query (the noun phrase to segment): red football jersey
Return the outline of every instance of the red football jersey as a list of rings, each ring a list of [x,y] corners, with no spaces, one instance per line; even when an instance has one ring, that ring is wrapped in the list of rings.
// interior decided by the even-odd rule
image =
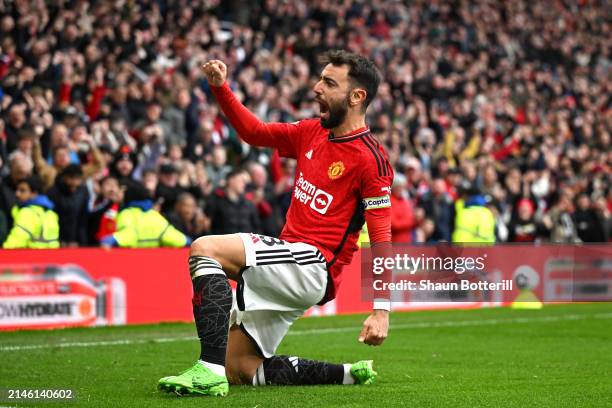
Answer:
[[[357,240],[364,221],[364,211],[368,208],[372,209],[390,207],[389,194],[393,176],[393,171],[382,148],[372,136],[368,128],[362,129],[341,138],[330,138],[330,132],[322,127],[319,119],[311,119],[284,125],[283,135],[277,139],[283,143],[279,147],[280,155],[297,159],[296,174],[292,199],[286,218],[287,221],[279,238],[291,242],[303,242],[316,246],[326,258],[335,289],[339,285],[342,266],[350,263],[354,252],[358,249]],[[331,300],[335,295],[335,290],[327,295]]]
[[[358,236],[365,219],[365,210],[390,209],[390,193],[393,176],[393,170],[383,149],[370,133],[367,127],[341,137],[332,137],[331,132],[322,127],[319,119],[308,119],[293,123],[263,123],[254,117],[235,97],[227,85],[213,89],[222,109],[243,139],[250,144],[278,148],[281,156],[297,159],[296,174],[291,202],[280,238],[289,242],[304,242],[317,247],[326,258],[332,281],[325,300],[333,299],[340,281],[342,267],[350,262],[357,247]]]

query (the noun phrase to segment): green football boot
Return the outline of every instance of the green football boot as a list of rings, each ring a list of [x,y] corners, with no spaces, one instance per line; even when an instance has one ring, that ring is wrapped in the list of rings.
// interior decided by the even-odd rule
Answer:
[[[373,360],[363,360],[355,363],[351,365],[350,373],[354,378],[356,384],[362,384],[366,385],[374,383],[377,376],[377,372],[373,370]]]
[[[214,374],[211,370],[197,361],[194,366],[178,375],[161,378],[158,383],[158,389],[168,392],[174,392],[180,395],[194,394],[199,395],[222,396],[226,396],[228,392],[229,388],[227,377]]]

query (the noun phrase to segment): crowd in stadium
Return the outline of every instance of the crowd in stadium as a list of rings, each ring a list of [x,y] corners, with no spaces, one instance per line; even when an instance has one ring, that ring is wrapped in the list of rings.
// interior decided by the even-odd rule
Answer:
[[[317,54],[337,47],[369,56],[381,70],[383,81],[367,115],[373,134],[385,145],[396,174],[392,190],[392,230],[394,242],[451,241],[458,202],[469,199],[493,211],[497,242],[609,242],[612,206],[610,133],[612,128],[611,33],[607,1],[496,1],[492,0],[456,1],[246,1],[88,1],[0,0],[0,243],[13,227],[14,207],[22,205],[16,194],[18,181],[36,174],[59,219],[59,239],[62,246],[97,246],[115,232],[117,214],[126,204],[125,195],[134,190],[138,199],[151,198],[152,206],[191,241],[201,235],[251,231],[278,236],[291,198],[296,161],[282,158],[274,150],[251,147],[241,141],[218,109],[200,66],[210,58],[227,63],[233,88],[248,108],[265,121],[291,122],[319,115],[311,88],[320,73]]]

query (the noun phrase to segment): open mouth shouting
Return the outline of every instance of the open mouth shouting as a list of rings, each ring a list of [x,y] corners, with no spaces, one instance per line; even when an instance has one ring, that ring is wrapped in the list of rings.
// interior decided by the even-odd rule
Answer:
[[[316,98],[317,103],[318,102],[320,110],[320,115],[321,119],[325,119],[323,120],[329,119],[330,111],[329,105],[326,102],[319,98]]]

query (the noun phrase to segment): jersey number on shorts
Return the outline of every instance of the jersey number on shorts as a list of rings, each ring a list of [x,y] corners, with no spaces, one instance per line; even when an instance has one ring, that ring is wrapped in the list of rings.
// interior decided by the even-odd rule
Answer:
[[[281,245],[285,242],[280,239],[272,237],[270,237],[262,235],[258,235],[262,242],[263,243],[268,246]]]

